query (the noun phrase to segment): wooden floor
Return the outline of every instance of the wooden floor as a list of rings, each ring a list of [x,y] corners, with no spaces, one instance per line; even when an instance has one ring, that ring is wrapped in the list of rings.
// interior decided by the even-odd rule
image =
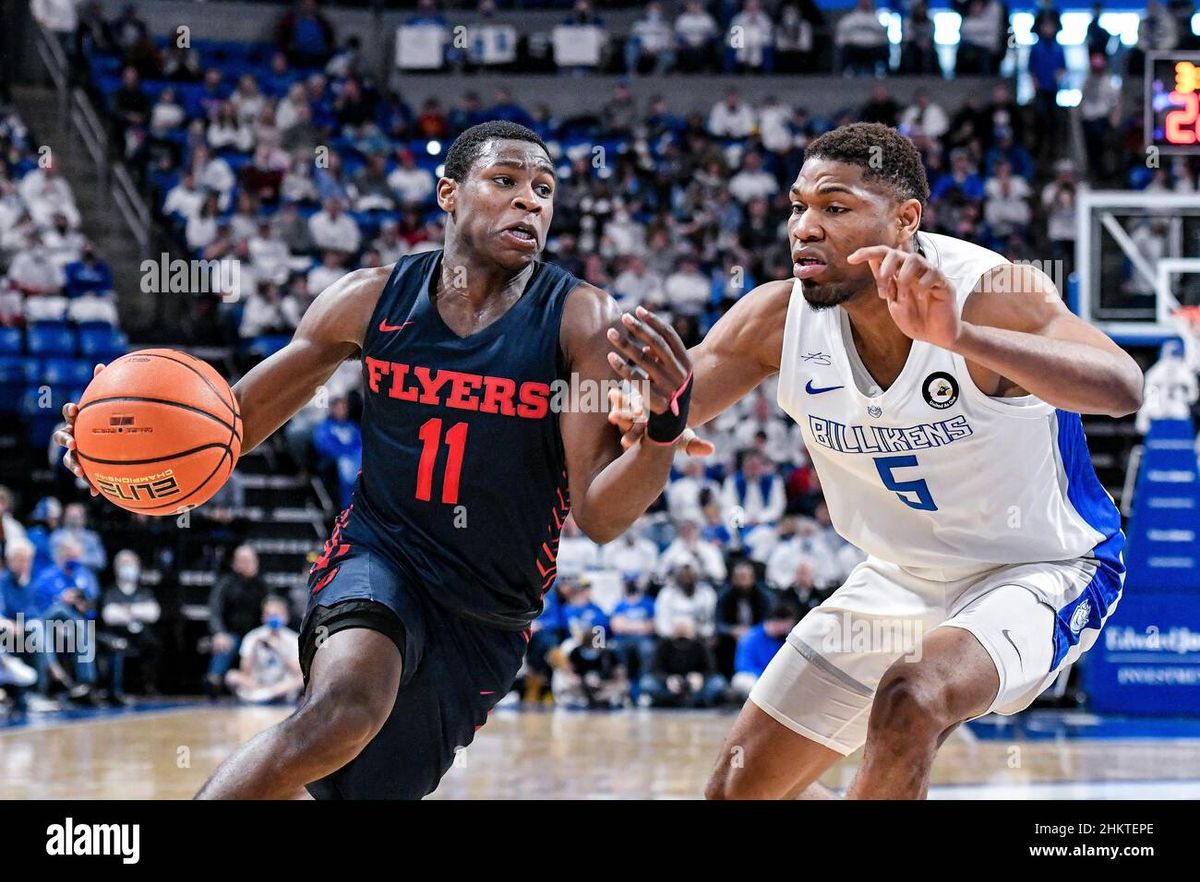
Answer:
[[[734,717],[726,713],[628,711],[611,714],[500,709],[448,774],[434,797],[460,799],[519,798],[698,798],[718,748]],[[285,710],[199,704],[183,708],[0,729],[0,798],[104,798],[173,799],[190,797],[232,748],[285,715]],[[960,729],[945,744],[934,767],[933,798],[1172,798],[1200,798],[1200,737],[1106,738],[1028,737],[1024,734],[993,738]],[[852,778],[858,760],[855,756],[828,772],[823,783],[843,790]]]

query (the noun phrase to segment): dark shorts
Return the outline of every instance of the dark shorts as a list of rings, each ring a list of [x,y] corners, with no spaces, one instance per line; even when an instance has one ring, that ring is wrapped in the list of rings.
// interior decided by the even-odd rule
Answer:
[[[493,706],[511,689],[528,644],[526,632],[504,630],[467,619],[437,605],[382,555],[352,546],[344,555],[309,576],[310,598],[300,636],[301,667],[307,683],[313,659],[323,639],[345,628],[367,628],[384,634],[396,643],[404,663],[393,711],[381,730],[355,759],[331,775],[306,786],[315,799],[418,799],[432,792],[454,761],[456,751],[470,744]]]

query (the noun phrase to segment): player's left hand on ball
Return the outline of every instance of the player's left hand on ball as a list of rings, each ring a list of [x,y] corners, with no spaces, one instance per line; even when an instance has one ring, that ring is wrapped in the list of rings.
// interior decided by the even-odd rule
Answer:
[[[612,327],[607,333],[609,341],[615,351],[608,354],[609,363],[619,376],[638,385],[648,395],[647,406],[656,414],[666,413],[675,394],[686,382],[691,372],[691,362],[685,346],[674,329],[648,310],[639,306],[634,314],[626,313],[621,316],[624,333]]]
[[[78,405],[74,402],[69,402],[63,406],[62,413],[65,425],[55,431],[52,437],[55,443],[65,448],[63,463],[76,477],[87,483],[92,496],[97,496],[99,491],[95,489],[87,479],[79,465],[76,453],[76,445],[74,437],[74,426],[79,410]],[[98,363],[93,369],[93,378],[100,373],[104,366]]]
[[[879,294],[888,304],[889,311],[900,330],[912,339],[926,341],[943,348],[954,348],[961,331],[961,322],[956,307],[953,290],[941,271],[918,253],[880,245],[857,249],[846,258],[849,264],[868,263],[875,278]]]

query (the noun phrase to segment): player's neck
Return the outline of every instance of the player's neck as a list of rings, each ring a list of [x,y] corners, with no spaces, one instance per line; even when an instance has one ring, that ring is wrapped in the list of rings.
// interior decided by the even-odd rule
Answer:
[[[861,357],[867,361],[873,356],[885,358],[908,353],[912,341],[899,329],[891,315],[885,300],[879,296],[872,282],[871,289],[862,296],[853,298],[842,305],[849,317],[853,341]]]
[[[511,303],[520,297],[535,267],[533,262],[516,272],[476,258],[464,249],[447,241],[442,257],[440,277],[437,281],[437,294],[461,301],[465,300],[478,310],[482,310],[493,304]]]

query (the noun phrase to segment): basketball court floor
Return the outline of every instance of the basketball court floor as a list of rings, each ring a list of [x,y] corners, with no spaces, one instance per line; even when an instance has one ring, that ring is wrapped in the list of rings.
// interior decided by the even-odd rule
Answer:
[[[635,710],[601,713],[499,708],[470,748],[463,751],[433,798],[462,799],[559,798],[586,799],[699,798],[711,764],[734,718],[733,713]],[[932,799],[1067,799],[1200,798],[1200,720],[1099,717],[1078,712],[1035,711],[1016,719],[989,717],[961,728],[947,740],[934,767]],[[130,709],[55,713],[17,725],[0,723],[0,799],[178,799],[190,797],[234,747],[287,714],[285,708],[253,708],[197,702],[157,703]],[[858,764],[855,756],[829,770],[822,782],[840,792],[847,787]]]

